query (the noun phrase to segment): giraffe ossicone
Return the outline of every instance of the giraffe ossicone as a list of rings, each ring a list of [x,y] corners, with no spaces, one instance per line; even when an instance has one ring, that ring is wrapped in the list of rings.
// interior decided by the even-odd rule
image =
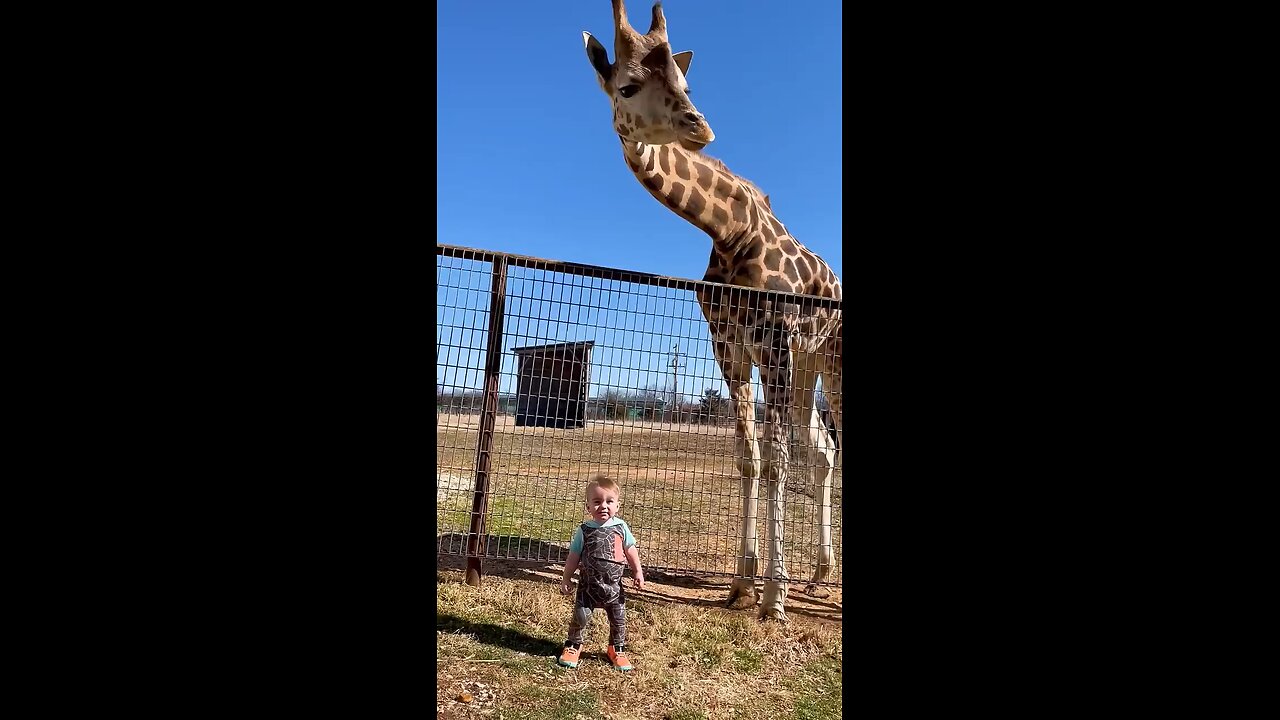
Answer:
[[[741,609],[758,605],[760,617],[784,620],[789,580],[783,552],[785,489],[790,461],[790,430],[796,427],[818,494],[819,529],[816,569],[805,593],[822,598],[830,594],[817,584],[829,580],[834,562],[831,532],[831,491],[842,431],[840,311],[822,308],[799,313],[761,295],[712,286],[696,293],[711,332],[714,355],[729,389],[735,416],[735,446],[742,489],[740,548],[727,605]],[[613,0],[615,54],[612,64],[604,47],[586,31],[583,35],[586,54],[613,109],[613,123],[628,167],[649,193],[667,208],[711,237],[712,249],[704,280],[750,290],[777,291],[841,300],[841,283],[828,264],[790,235],[773,212],[769,198],[753,184],[699,151],[715,138],[709,124],[689,99],[687,79],[693,52],[671,53],[661,2],[653,5],[650,29],[642,35],[629,25],[623,0]],[[766,571],[761,573],[756,524],[761,478],[767,483]],[[757,437],[752,367],[759,367],[765,402],[764,433]],[[816,407],[816,390],[819,377],[829,404],[831,431]],[[753,580],[762,573],[766,578],[762,597]]]

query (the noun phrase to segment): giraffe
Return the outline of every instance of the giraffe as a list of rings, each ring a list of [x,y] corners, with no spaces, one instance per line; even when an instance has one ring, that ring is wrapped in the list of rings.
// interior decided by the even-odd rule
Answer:
[[[790,449],[788,440],[793,423],[810,458],[815,486],[820,486],[818,566],[805,592],[816,597],[830,596],[818,583],[829,578],[835,558],[831,542],[831,487],[841,429],[841,312],[811,308],[802,315],[794,299],[746,301],[747,294],[712,285],[696,294],[710,329],[714,355],[730,391],[735,417],[735,445],[742,485],[740,553],[726,606],[740,609],[759,604],[758,616],[784,621],[788,581],[783,554],[784,493]],[[713,242],[704,280],[745,288],[811,295],[841,300],[841,284],[829,265],[788,233],[761,190],[700,150],[714,140],[714,133],[689,98],[687,78],[693,52],[671,53],[661,2],[654,3],[649,31],[642,35],[629,25],[623,0],[612,0],[615,36],[613,64],[601,42],[583,31],[586,54],[613,109],[613,122],[628,169],[656,200],[710,236]],[[767,482],[767,569],[762,598],[754,583],[759,561],[756,522],[760,478]],[[756,437],[752,367],[760,367],[766,409],[763,438]],[[834,434],[829,432],[815,407],[816,378],[820,377],[827,395]]]

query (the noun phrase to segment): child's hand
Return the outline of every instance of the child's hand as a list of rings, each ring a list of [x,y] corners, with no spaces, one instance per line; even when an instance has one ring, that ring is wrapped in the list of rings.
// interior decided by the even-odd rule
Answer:
[[[637,589],[643,590],[645,585],[645,581],[643,573],[637,573],[633,578],[633,582]]]
[[[560,590],[562,594],[567,595],[573,593],[574,589],[574,583],[570,580],[563,580],[561,583]]]

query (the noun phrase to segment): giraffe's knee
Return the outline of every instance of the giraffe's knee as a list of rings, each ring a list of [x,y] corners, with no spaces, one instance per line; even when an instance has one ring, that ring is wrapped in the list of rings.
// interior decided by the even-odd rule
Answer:
[[[776,481],[785,479],[788,462],[786,455],[777,455],[764,459],[761,464],[761,477],[766,478],[771,481]]]

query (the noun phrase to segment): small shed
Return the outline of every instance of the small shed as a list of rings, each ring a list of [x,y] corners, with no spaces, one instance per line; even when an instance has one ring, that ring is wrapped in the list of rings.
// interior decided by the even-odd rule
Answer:
[[[593,341],[513,348],[518,360],[515,422],[516,426],[539,426],[563,428],[578,428],[584,426],[589,382],[589,369]]]

